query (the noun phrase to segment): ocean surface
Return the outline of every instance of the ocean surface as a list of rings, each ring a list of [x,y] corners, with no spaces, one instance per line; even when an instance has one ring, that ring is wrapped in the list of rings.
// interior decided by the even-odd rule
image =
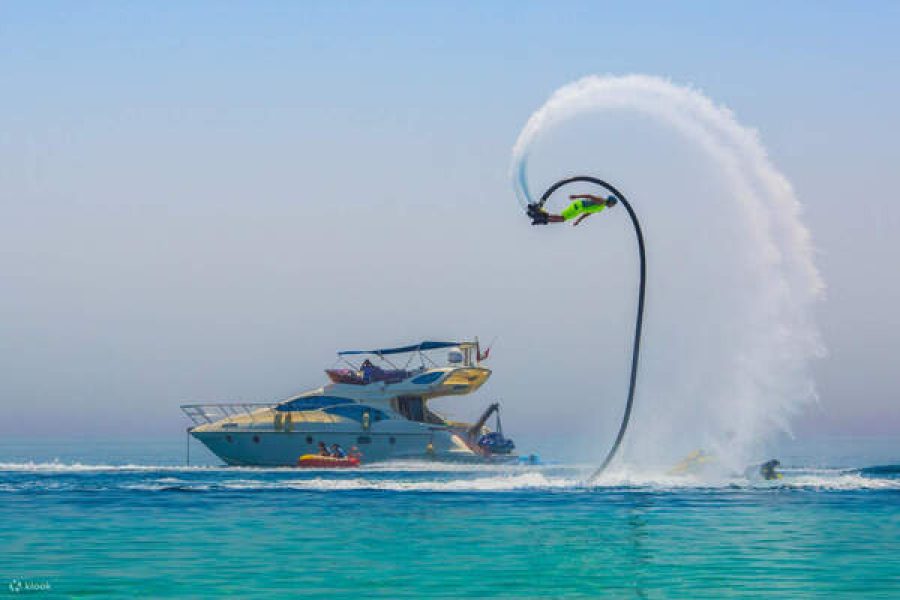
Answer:
[[[736,475],[713,480],[615,471],[592,486],[585,483],[592,466],[560,463],[537,466],[450,466],[427,463],[393,463],[343,471],[225,468],[192,446],[198,466],[184,466],[184,442],[38,444],[3,442],[0,452],[0,593],[44,597],[214,597],[265,598],[279,596],[319,598],[705,598],[738,597],[793,598],[900,598],[900,462],[894,439],[874,445],[845,440],[823,444],[831,457],[807,449],[784,456],[785,478],[772,484]]]

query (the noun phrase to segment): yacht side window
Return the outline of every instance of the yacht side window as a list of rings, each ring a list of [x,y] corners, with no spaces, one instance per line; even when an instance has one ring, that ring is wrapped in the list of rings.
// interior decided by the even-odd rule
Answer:
[[[412,380],[413,384],[421,385],[433,383],[442,377],[445,373],[441,371],[434,371],[436,372],[426,373],[419,376]]]
[[[301,411],[316,410],[343,404],[350,404],[354,403],[353,399],[330,396],[308,396],[298,398],[281,403],[275,409],[279,411]]]
[[[352,405],[347,405],[331,407],[324,410],[324,412],[354,420],[363,423],[363,414],[368,413],[370,422],[376,422],[384,420],[389,420],[390,418],[386,413],[378,409],[369,406],[354,404]]]

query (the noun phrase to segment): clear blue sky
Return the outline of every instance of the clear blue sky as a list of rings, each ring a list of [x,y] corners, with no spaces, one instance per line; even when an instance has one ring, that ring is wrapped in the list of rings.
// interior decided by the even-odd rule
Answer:
[[[493,394],[507,397],[512,421],[515,395],[528,392],[510,374],[528,355],[514,287],[529,275],[515,263],[523,235],[507,177],[510,147],[525,120],[557,87],[586,74],[645,72],[696,86],[759,131],[776,164],[791,179],[804,205],[828,291],[818,316],[830,354],[815,367],[823,404],[798,422],[800,430],[888,434],[897,432],[900,283],[897,277],[900,165],[900,4],[892,2],[693,3],[503,2],[102,3],[5,2],[0,7],[0,396],[2,433],[55,432],[72,427],[93,433],[121,425],[158,433],[180,428],[179,401],[226,398],[271,399],[321,383],[321,370],[339,347],[404,342],[425,336],[500,335]],[[519,424],[527,430],[543,417],[533,401]],[[500,268],[515,283],[499,285],[492,274]]]

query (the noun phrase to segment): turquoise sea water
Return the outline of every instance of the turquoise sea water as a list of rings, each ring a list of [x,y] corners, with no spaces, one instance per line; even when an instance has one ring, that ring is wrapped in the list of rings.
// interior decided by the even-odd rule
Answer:
[[[322,598],[377,597],[389,598],[702,597],[900,597],[900,466],[869,473],[838,466],[793,465],[777,486],[735,477],[706,481],[619,472],[592,487],[582,483],[590,467],[559,464],[540,467],[450,467],[431,464],[390,464],[346,471],[229,469],[215,466],[181,467],[175,447],[133,446],[117,460],[100,460],[111,448],[76,446],[46,451],[12,445],[0,447],[0,572],[3,593],[49,597],[286,596]]]

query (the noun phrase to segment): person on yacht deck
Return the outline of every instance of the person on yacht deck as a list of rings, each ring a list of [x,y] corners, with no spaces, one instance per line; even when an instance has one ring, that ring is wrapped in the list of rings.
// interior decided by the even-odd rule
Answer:
[[[374,380],[378,370],[376,366],[372,364],[370,360],[366,359],[360,367],[361,374],[365,383],[369,383]]]

